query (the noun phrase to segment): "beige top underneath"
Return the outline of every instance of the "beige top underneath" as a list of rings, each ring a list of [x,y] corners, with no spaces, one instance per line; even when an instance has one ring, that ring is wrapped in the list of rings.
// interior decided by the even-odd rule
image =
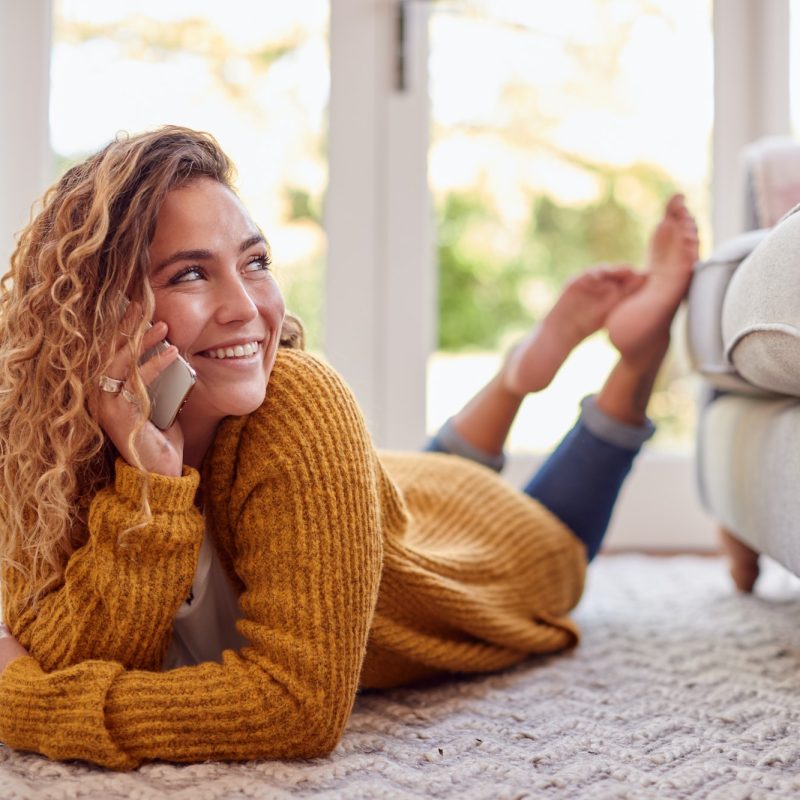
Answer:
[[[190,593],[179,609],[174,619],[172,635],[163,664],[164,670],[211,661],[222,662],[221,653],[227,649],[237,650],[247,645],[247,640],[237,630],[236,621],[242,617],[236,593],[221,565],[219,559],[206,531],[200,549],[197,568]]]

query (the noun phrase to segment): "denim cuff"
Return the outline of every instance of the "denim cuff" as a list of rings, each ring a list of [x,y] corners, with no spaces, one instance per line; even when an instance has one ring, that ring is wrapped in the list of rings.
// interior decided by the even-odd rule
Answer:
[[[453,424],[452,416],[444,424],[434,437],[434,444],[435,448],[450,454],[457,455],[479,463],[497,472],[501,471],[505,464],[505,454],[495,455],[487,453],[466,441],[456,430]]]
[[[584,397],[581,403],[581,415],[580,420],[586,428],[590,432],[598,438],[626,450],[638,451],[645,442],[652,437],[657,427],[648,417],[642,425],[637,425],[626,423],[609,416],[598,407],[594,395]]]

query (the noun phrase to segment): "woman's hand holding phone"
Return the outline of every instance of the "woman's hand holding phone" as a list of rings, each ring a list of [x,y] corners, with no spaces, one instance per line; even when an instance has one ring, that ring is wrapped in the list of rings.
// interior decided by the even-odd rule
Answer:
[[[149,472],[176,477],[182,475],[184,438],[180,425],[177,421],[165,430],[159,430],[149,419],[139,431],[136,441],[136,449],[142,467]],[[141,410],[137,404],[129,400],[130,387],[125,386],[126,391],[114,392],[99,390],[93,398],[92,411],[103,429],[112,441],[123,458],[130,464],[136,464],[128,441],[132,431],[140,421]],[[125,381],[131,372],[131,362],[128,331],[132,329],[135,316],[141,317],[141,305],[131,302],[123,318],[122,330],[114,343],[115,352],[107,372],[108,378]],[[147,386],[178,358],[178,348],[170,345],[139,366],[142,379]],[[142,352],[146,352],[164,340],[167,334],[167,324],[157,321],[144,335]]]

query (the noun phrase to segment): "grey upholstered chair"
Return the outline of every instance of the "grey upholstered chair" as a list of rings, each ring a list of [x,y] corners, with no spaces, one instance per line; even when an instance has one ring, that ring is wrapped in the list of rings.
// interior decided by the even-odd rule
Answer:
[[[709,400],[702,411],[698,434],[698,476],[703,503],[720,525],[722,543],[730,559],[732,576],[739,590],[751,591],[758,575],[758,555],[766,553],[795,573],[800,575],[800,206],[791,211],[772,229],[751,231],[727,243],[696,267],[689,295],[688,338],[694,364],[710,385]]]

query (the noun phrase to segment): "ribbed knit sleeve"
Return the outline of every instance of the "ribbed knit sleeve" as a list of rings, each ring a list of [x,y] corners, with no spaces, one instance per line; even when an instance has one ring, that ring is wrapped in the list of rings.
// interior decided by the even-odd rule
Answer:
[[[151,475],[149,496],[152,518],[142,527],[130,530],[141,514],[141,485],[145,475],[118,459],[114,484],[99,492],[90,504],[85,542],[70,557],[61,584],[32,607],[26,604],[27,588],[23,574],[7,566],[3,574],[3,607],[5,618],[14,635],[46,672],[90,659],[117,661],[129,667],[156,669],[162,662],[175,612],[188,593],[196,566],[204,524],[193,503],[199,480],[196,470],[186,469],[182,478]]]
[[[349,390],[332,370],[304,353],[280,353],[261,409],[248,418],[228,420],[222,426],[208,461],[208,481],[204,484],[208,524],[243,586],[241,630],[252,644],[238,652],[225,651],[222,663],[207,663],[160,673],[138,670],[122,671],[102,662],[87,662],[46,676],[31,658],[13,661],[0,680],[0,738],[11,746],[38,751],[57,758],[83,758],[121,769],[152,759],[183,761],[317,756],[329,752],[337,743],[352,709],[378,592],[382,562],[381,517],[375,456],[363,420]]]

